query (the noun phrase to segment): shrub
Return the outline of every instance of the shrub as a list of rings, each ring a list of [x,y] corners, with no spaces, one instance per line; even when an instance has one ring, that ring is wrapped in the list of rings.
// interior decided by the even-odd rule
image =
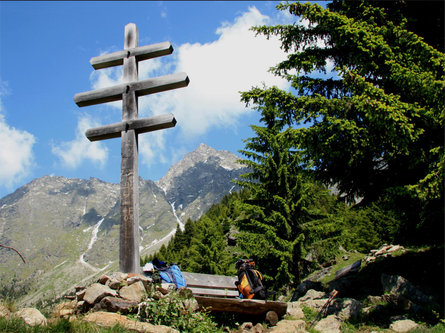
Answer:
[[[195,312],[192,305],[192,299],[184,297],[178,293],[170,293],[168,297],[161,298],[158,300],[148,300],[139,306],[138,316],[140,320],[146,321],[155,325],[165,325],[176,329],[182,332],[217,332],[219,331],[217,326],[208,314],[203,312]]]

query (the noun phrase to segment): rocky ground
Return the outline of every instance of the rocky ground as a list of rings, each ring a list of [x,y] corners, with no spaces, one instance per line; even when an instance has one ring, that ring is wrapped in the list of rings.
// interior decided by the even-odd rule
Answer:
[[[328,285],[308,279],[296,288],[287,308],[287,315],[279,321],[268,325],[256,322],[245,322],[231,332],[251,333],[305,332],[309,330],[330,333],[340,333],[344,322],[354,322],[373,323],[380,331],[391,332],[408,332],[419,326],[412,318],[421,318],[424,322],[434,316],[443,316],[443,301],[433,288],[427,289],[419,287],[400,275],[395,274],[390,270],[380,272],[379,281],[369,281],[364,284],[362,274],[366,267],[359,270],[361,263],[355,262],[337,271],[335,278]],[[151,278],[137,274],[114,273],[100,277],[98,281],[89,286],[80,286],[76,288],[76,294],[68,297],[67,301],[57,305],[49,319],[45,318],[36,308],[24,308],[12,314],[5,306],[0,306],[0,317],[19,316],[30,326],[43,325],[59,318],[77,319],[95,323],[100,326],[112,327],[117,324],[138,332],[178,332],[171,327],[155,325],[132,318],[139,318],[149,302],[158,301],[178,293],[185,297],[180,304],[181,311],[189,313],[199,311],[198,305],[187,289],[176,290],[173,284],[154,284]],[[366,266],[383,258],[390,258],[395,251],[405,251],[401,247],[389,245],[373,251],[363,261]],[[371,291],[365,298],[363,289]],[[361,296],[355,298],[347,294]]]

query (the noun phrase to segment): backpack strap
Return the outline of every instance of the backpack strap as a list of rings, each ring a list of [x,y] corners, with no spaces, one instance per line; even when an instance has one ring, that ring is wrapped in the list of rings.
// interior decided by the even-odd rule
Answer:
[[[249,271],[253,274],[250,275],[253,275],[254,284],[251,284],[251,286],[258,286],[252,290],[252,293],[256,294],[258,292],[264,289],[264,287],[261,280],[262,280],[262,276],[260,272],[256,270],[252,269]],[[250,281],[249,282],[250,284]]]

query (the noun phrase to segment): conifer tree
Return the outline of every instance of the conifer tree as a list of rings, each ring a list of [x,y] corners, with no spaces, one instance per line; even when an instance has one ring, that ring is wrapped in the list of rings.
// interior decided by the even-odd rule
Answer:
[[[411,8],[410,1],[334,1],[324,9],[319,4],[303,3],[279,4],[278,9],[286,11],[302,20],[300,24],[254,27],[257,33],[280,38],[283,50],[288,51],[288,58],[271,69],[273,73],[287,79],[292,85],[292,92],[283,91],[275,87],[255,87],[241,95],[247,105],[253,104],[259,111],[266,112],[273,107],[275,111],[269,115],[284,128],[289,125],[289,136],[294,142],[293,149],[298,150],[301,165],[313,171],[316,178],[328,185],[335,185],[346,200],[354,204],[358,198],[363,206],[376,202],[396,211],[404,223],[400,232],[401,239],[409,235],[413,239],[429,242],[443,242],[443,215],[444,121],[445,57],[443,50],[443,2],[440,12],[431,13],[431,17],[419,17]],[[438,18],[442,29],[437,31],[442,38],[430,38],[430,30],[421,28],[434,18]],[[414,28],[424,33],[424,38],[409,30]],[[335,70],[328,75],[326,67],[331,67]],[[314,75],[316,71],[326,75]]]
[[[285,129],[285,123],[277,120],[277,107],[271,103],[258,108],[262,115],[261,121],[265,126],[251,126],[257,136],[246,140],[246,149],[241,151],[248,159],[240,162],[249,166],[252,171],[242,177],[246,180],[239,180],[238,184],[250,190],[251,197],[241,204],[242,217],[237,220],[237,224],[241,232],[238,238],[239,246],[254,257],[269,284],[274,287],[280,287],[292,281],[299,282],[306,251],[305,246],[305,231],[310,223],[323,219],[327,224],[330,220],[329,209],[323,209],[318,200],[323,197],[329,197],[328,190],[312,182],[309,174],[302,165],[301,153],[294,148],[293,130],[289,128]]]

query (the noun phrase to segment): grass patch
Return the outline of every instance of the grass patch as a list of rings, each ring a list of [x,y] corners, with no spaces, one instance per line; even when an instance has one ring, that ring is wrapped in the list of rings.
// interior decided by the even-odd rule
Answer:
[[[321,282],[323,285],[327,285],[330,282],[335,279],[335,273],[339,270],[350,265],[359,260],[361,260],[367,255],[360,253],[343,253],[338,255],[335,259],[336,264],[333,265],[331,270],[329,274],[322,278]],[[349,256],[349,260],[344,260],[343,257],[345,255]]]
[[[5,333],[57,333],[64,332],[87,333],[129,333],[134,331],[126,329],[121,326],[117,325],[111,328],[100,327],[91,323],[88,323],[80,321],[74,321],[70,322],[64,318],[51,323],[46,326],[36,326],[32,327],[28,325],[20,318],[14,317],[8,318],[0,318],[0,332]]]

